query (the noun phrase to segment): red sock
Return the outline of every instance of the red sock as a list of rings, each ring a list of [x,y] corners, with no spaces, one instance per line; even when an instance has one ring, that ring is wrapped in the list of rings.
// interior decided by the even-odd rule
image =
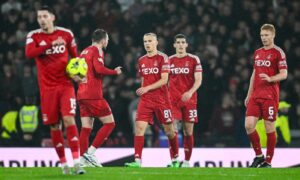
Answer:
[[[79,157],[79,142],[78,131],[76,125],[71,125],[66,128],[67,134],[67,138],[69,146],[71,150],[73,159],[78,159]]]
[[[248,135],[250,141],[252,145],[253,150],[254,149],[256,156],[261,155],[262,155],[262,152],[260,143],[260,139],[258,134],[256,130],[255,131],[249,134]]]
[[[92,129],[90,128],[82,127],[80,133],[80,139],[79,137],[80,143],[80,156],[81,156],[87,151],[89,144],[89,139]]]
[[[179,149],[178,142],[178,137],[176,132],[175,135],[171,140],[169,137],[169,143],[170,153],[171,159],[177,158],[178,156],[178,147]]]
[[[111,123],[109,123],[103,124],[102,128],[98,130],[97,134],[95,138],[92,143],[92,147],[93,146],[96,148],[100,147],[107,138],[111,133],[115,126],[115,123],[113,122]]]
[[[62,132],[61,130],[50,130],[51,137],[53,144],[53,145],[60,160],[60,162],[61,164],[66,163],[66,160],[64,148],[64,141],[63,137]]]
[[[276,133],[274,132],[270,133],[267,133],[267,148],[266,159],[265,161],[270,164],[271,164],[272,159],[274,154],[274,150],[276,145]]]
[[[144,145],[144,136],[135,136],[134,139],[135,157],[136,158],[141,159],[142,157],[142,152]]]
[[[189,161],[191,157],[194,144],[194,139],[193,135],[189,135],[191,136],[184,136],[184,143],[183,147],[184,145],[185,160],[188,161]]]

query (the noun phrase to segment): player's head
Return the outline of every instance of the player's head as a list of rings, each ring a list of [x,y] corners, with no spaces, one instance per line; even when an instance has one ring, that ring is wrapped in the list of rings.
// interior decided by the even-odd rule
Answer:
[[[264,46],[269,46],[273,45],[276,32],[274,25],[270,24],[265,24],[261,27],[260,36],[261,36],[261,40]]]
[[[157,50],[158,41],[157,36],[155,33],[146,33],[143,37],[144,47],[148,54],[149,53],[150,53]]]
[[[54,12],[49,6],[43,6],[38,10],[37,11],[37,18],[38,24],[39,24],[41,29],[45,31],[47,31],[52,28],[53,28],[54,24],[55,17]]]
[[[101,45],[101,47],[105,49],[108,45],[108,41],[109,39],[108,34],[105,30],[101,29],[97,29],[93,32],[92,37],[92,42]]]
[[[188,44],[186,38],[186,36],[182,34],[177,34],[174,38],[174,43],[173,45],[176,51],[176,53],[181,54],[187,53],[186,52],[186,48],[187,50]]]

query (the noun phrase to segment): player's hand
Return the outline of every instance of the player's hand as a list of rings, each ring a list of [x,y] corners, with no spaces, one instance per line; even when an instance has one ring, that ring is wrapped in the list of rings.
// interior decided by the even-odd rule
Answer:
[[[246,108],[247,106],[249,101],[249,97],[247,96],[244,101],[244,104]]]
[[[119,66],[114,69],[117,73],[117,75],[120,75],[122,72],[122,68],[123,67]]]
[[[259,78],[260,76],[261,80],[264,80],[268,82],[272,82],[271,77],[270,77],[266,74],[265,73],[261,73],[260,75],[259,73]]]
[[[136,94],[139,96],[141,96],[149,91],[150,89],[146,86],[147,87],[142,87],[136,90]]]
[[[52,46],[58,46],[66,44],[65,40],[61,37],[58,37],[56,40],[52,41]]]
[[[192,96],[192,93],[191,93],[187,91],[188,92],[186,92],[182,95],[181,99],[183,102],[187,102]]]
[[[76,83],[81,83],[86,81],[86,77],[81,78],[80,76],[76,75],[72,78]]]

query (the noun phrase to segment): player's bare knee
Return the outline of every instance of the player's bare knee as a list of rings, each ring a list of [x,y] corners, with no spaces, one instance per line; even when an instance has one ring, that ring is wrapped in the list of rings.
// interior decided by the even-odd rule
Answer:
[[[138,136],[143,136],[145,131],[145,128],[143,126],[139,126],[137,125],[135,129],[135,135]]]
[[[250,133],[254,131],[255,129],[255,124],[251,123],[246,121],[245,124],[245,128],[248,134],[249,133]]]
[[[52,124],[54,125],[50,125],[50,129],[53,130],[59,130],[60,128],[60,124]]]
[[[65,116],[64,115],[63,120],[65,127],[67,127],[71,125],[74,125],[75,124],[75,120],[74,117],[70,116]]]

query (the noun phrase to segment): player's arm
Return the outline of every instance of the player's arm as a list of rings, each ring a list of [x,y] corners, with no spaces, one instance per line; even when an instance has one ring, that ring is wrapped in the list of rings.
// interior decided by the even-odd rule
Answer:
[[[98,59],[94,58],[93,62],[94,68],[96,72],[96,73],[104,75],[116,75],[121,74],[121,68],[120,66],[115,68],[114,70],[110,69],[105,67],[103,63],[103,59]]]
[[[286,56],[285,54],[281,49],[278,54],[278,61],[277,66],[279,70],[279,73],[273,76],[268,76],[268,75],[263,73],[259,74],[259,76],[261,79],[266,81],[270,83],[280,82],[281,81],[287,79],[288,74],[287,67]]]
[[[266,81],[270,83],[279,82],[283,80],[287,79],[288,74],[287,69],[280,69],[279,73],[273,76],[268,76],[268,75],[263,73],[259,74],[259,76],[261,79]]]
[[[202,72],[195,72],[194,74],[194,78],[195,80],[193,85],[192,88],[185,92],[182,96],[182,101],[184,102],[188,101],[192,96],[194,92],[195,93],[198,90],[202,83]]]
[[[78,56],[77,44],[76,43],[73,33],[70,33],[70,40],[68,44],[67,45],[68,51],[71,57],[73,58]]]
[[[142,87],[138,89],[137,88],[136,94],[140,96],[152,90],[162,87],[162,86],[167,84],[168,82],[169,73],[167,72],[163,72],[165,73],[161,73],[161,78],[157,81],[154,83],[144,87]]]
[[[53,45],[49,44],[48,44],[44,46],[38,46],[34,39],[32,38],[31,34],[28,34],[27,37],[26,41],[25,54],[26,58],[30,59],[35,58],[41,55],[48,49]]]
[[[250,84],[248,90],[247,96],[244,103],[246,107],[248,103],[248,102],[253,90],[253,86],[255,73],[255,69],[254,69],[251,76],[250,80]]]

